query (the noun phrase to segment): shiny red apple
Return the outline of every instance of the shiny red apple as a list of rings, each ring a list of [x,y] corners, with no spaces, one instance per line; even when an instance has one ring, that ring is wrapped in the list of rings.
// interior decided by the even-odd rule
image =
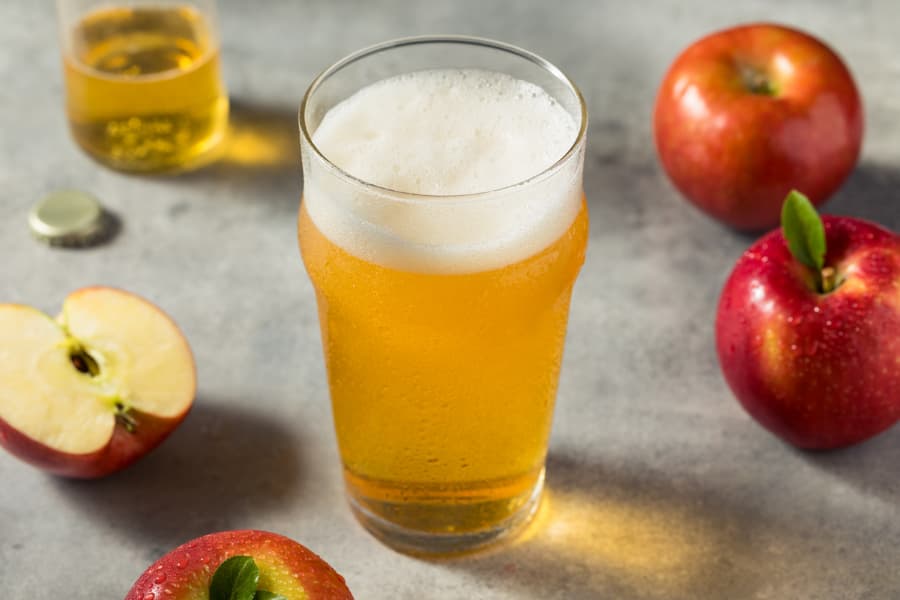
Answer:
[[[300,544],[284,536],[257,530],[241,530],[215,533],[196,538],[176,548],[151,565],[137,580],[124,600],[250,600],[352,600],[352,595],[343,578],[321,558]]]
[[[680,192],[699,208],[724,223],[743,230],[763,230],[777,225],[783,197],[794,187],[801,190],[818,206],[839,188],[854,167],[859,156],[863,131],[863,112],[859,93],[849,70],[835,52],[818,39],[795,29],[759,22],[724,30],[700,39],[683,51],[670,67],[658,91],[654,115],[655,144],[664,169]]]
[[[187,341],[173,321],[153,304],[131,293],[107,287],[91,287],[75,291],[66,298],[60,315],[56,320],[29,306],[0,303],[0,445],[22,460],[53,473],[76,478],[97,478],[128,466],[161,443],[186,416],[194,400],[196,383],[194,359]]]
[[[821,266],[818,272],[794,257],[782,229],[773,231],[752,245],[739,259],[721,293],[716,323],[716,341],[720,365],[728,383],[745,410],[767,429],[796,446],[813,449],[835,448],[860,442],[888,428],[900,418],[900,237],[872,223],[853,218],[825,216]]]

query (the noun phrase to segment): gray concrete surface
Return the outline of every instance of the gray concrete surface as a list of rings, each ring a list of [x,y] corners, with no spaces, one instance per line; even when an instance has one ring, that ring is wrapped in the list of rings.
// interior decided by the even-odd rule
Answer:
[[[900,12],[892,0],[697,2],[463,0],[452,2],[312,0],[221,1],[225,74],[234,104],[234,128],[271,151],[267,163],[247,164],[234,155],[199,173],[175,178],[133,178],[100,167],[79,152],[67,134],[52,2],[0,2],[0,300],[29,303],[54,313],[69,290],[96,283],[125,287],[154,300],[182,325],[198,358],[200,383],[196,408],[180,429],[155,453],[125,472],[95,483],[50,478],[0,452],[0,594],[12,598],[121,599],[147,564],[184,540],[218,529],[253,527],[282,532],[315,549],[341,572],[359,599],[822,599],[900,599],[900,428],[847,451],[819,454],[795,452],[755,425],[733,400],[718,371],[712,340],[714,309],[721,283],[750,238],[726,230],[689,207],[666,181],[655,160],[649,121],[655,89],[668,63],[686,43],[713,29],[747,20],[776,19],[817,33],[840,50],[858,79],[867,105],[867,135],[861,164],[827,209],[900,225]],[[294,111],[313,74],[348,52],[389,37],[451,31],[493,37],[530,48],[562,66],[582,86],[592,116],[585,178],[592,223],[588,260],[576,290],[549,461],[549,500],[537,527],[517,543],[470,558],[431,563],[395,554],[357,526],[344,503],[312,292],[297,253],[294,224],[301,184]],[[122,233],[109,245],[85,251],[51,250],[29,239],[24,219],[33,200],[60,186],[95,192],[123,221]]]

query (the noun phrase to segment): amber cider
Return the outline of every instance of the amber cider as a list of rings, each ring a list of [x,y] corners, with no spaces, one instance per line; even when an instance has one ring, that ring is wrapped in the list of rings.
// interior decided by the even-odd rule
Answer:
[[[514,185],[551,167],[573,146],[578,129],[574,119],[537,86],[499,73],[467,70],[436,70],[388,79],[364,88],[329,111],[312,138],[320,153],[344,171],[377,187],[353,192],[353,181],[335,181],[309,167],[298,223],[302,257],[315,288],[335,425],[351,504],[364,524],[393,545],[409,550],[451,551],[458,536],[489,536],[530,515],[540,494],[573,285],[584,259],[589,222],[581,188],[580,161],[533,184]]]
[[[104,7],[83,17],[67,35],[64,62],[68,120],[75,139],[83,149],[100,162],[122,170],[147,172],[178,171],[197,167],[213,159],[226,132],[228,113],[228,100],[220,75],[218,42],[213,31],[200,13],[188,6],[156,7]]]

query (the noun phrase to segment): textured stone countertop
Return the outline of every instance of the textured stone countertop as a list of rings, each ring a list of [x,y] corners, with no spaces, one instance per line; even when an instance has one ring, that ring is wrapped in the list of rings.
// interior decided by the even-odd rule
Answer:
[[[159,178],[131,177],[100,167],[75,148],[66,128],[53,3],[9,0],[0,3],[0,300],[28,303],[55,314],[68,291],[94,283],[124,287],[154,300],[184,328],[199,362],[199,391],[194,411],[166,443],[135,467],[101,481],[79,482],[49,477],[0,452],[0,589],[6,598],[121,599],[147,565],[180,542],[214,530],[253,527],[281,532],[310,546],[343,574],[359,599],[651,599],[892,600],[900,597],[900,428],[847,451],[813,454],[790,449],[756,425],[736,404],[719,373],[713,343],[713,319],[719,289],[736,258],[750,241],[703,216],[680,199],[655,162],[650,116],[657,84],[678,50],[707,31],[743,21],[774,19],[810,30],[838,48],[857,78],[867,105],[866,139],[861,164],[826,209],[900,226],[900,5],[890,0],[693,1],[495,0],[423,1],[277,0],[220,2],[225,78],[232,98],[234,132],[261,160],[232,147],[222,162],[191,175]],[[548,463],[548,501],[538,524],[525,539],[485,554],[435,563],[393,553],[358,527],[344,501],[312,290],[298,257],[295,222],[301,183],[295,109],[314,74],[352,50],[389,38],[421,33],[462,33],[492,37],[529,48],[566,69],[586,96],[591,117],[585,183],[592,221],[588,258],[574,294],[568,340]],[[30,239],[25,221],[31,203],[62,186],[90,190],[121,218],[123,229],[111,244],[82,251],[52,250]]]

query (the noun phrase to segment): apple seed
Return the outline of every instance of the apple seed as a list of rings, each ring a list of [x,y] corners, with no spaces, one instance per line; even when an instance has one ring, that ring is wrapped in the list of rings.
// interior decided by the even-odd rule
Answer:
[[[69,357],[74,367],[80,372],[93,377],[97,377],[100,372],[99,364],[81,345],[73,345],[70,350]]]

